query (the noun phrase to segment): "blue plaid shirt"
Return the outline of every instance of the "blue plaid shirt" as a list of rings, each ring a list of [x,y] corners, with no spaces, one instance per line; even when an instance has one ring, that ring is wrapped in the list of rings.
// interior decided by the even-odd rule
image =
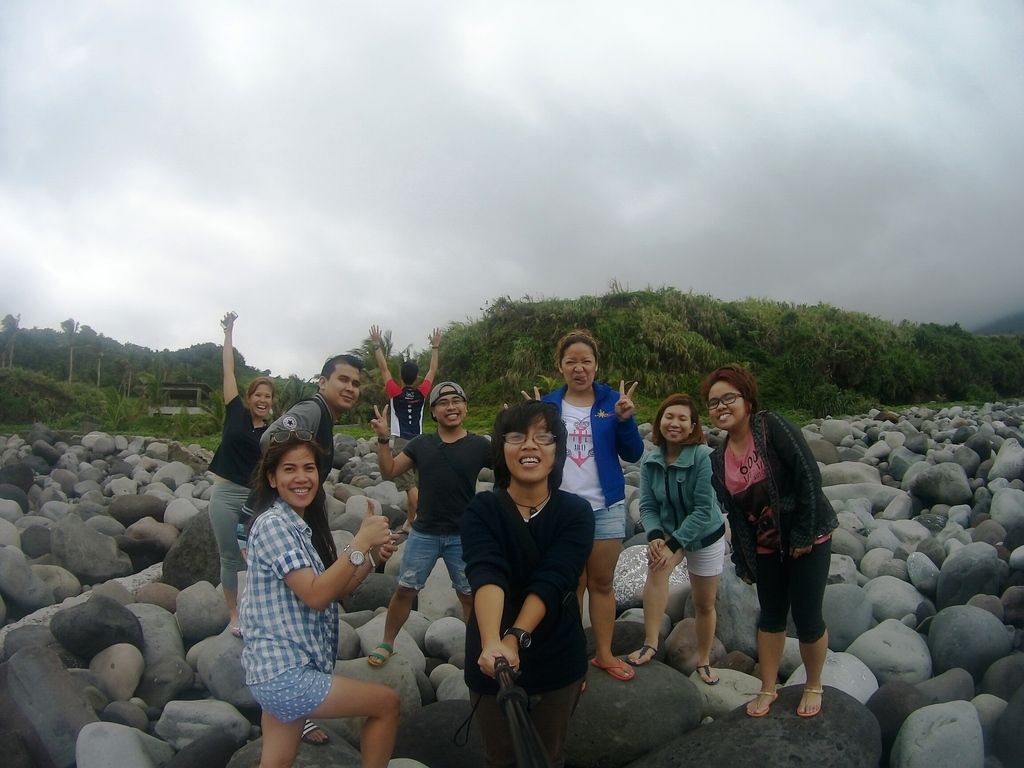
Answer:
[[[247,555],[248,575],[238,621],[245,641],[241,659],[248,685],[266,682],[289,670],[309,665],[325,673],[333,673],[338,641],[338,611],[337,602],[321,612],[304,604],[283,580],[287,574],[298,569],[311,568],[318,574],[326,570],[313,545],[311,529],[288,505],[279,499],[257,518],[250,532]]]

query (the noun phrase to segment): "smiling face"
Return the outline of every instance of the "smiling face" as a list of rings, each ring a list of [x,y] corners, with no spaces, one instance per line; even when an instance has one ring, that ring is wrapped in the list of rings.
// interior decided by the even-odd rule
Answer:
[[[676,446],[683,444],[693,431],[694,422],[691,410],[688,406],[680,404],[670,406],[664,410],[659,426],[661,434],[666,444]]]
[[[285,452],[275,468],[267,474],[268,484],[277,492],[278,496],[301,516],[303,512],[312,502],[316,494],[319,483],[319,479],[314,452],[309,445],[296,445]]]
[[[555,436],[549,431],[543,417],[537,417],[525,433],[505,433],[503,447],[505,462],[511,477],[510,487],[521,486],[533,486],[547,483],[555,462],[556,446]],[[515,440],[521,436],[526,437],[521,443],[510,442],[509,437]]]
[[[255,420],[266,422],[271,412],[273,393],[271,386],[262,382],[248,396],[248,405],[250,413]]]
[[[733,384],[724,380],[717,380],[708,391],[708,402],[717,401],[715,407],[708,409],[711,423],[729,433],[742,432],[748,428],[750,412],[748,403]],[[727,404],[721,400],[723,397],[730,398],[734,395],[738,396],[732,402]]]
[[[595,351],[587,344],[583,342],[576,342],[567,347],[564,351],[560,360],[559,367],[570,393],[581,394],[591,391],[598,366]]]
[[[361,377],[360,371],[353,366],[346,363],[338,363],[328,377],[321,376],[319,380],[319,390],[332,414],[336,417],[352,408],[358,400],[360,391]]]
[[[446,394],[439,398],[431,409],[431,414],[441,429],[459,429],[468,411],[468,406],[465,400],[457,394]]]

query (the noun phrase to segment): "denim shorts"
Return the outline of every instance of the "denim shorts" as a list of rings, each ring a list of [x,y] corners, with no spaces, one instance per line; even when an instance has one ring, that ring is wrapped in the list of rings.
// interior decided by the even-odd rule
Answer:
[[[413,528],[404,546],[400,572],[399,585],[419,591],[423,588],[438,559],[443,559],[455,590],[464,595],[471,594],[471,588],[466,576],[460,534],[424,534]]]
[[[307,716],[323,703],[329,693],[333,676],[308,666],[288,670],[270,680],[248,686],[253,696],[262,708],[282,722],[292,722]]]
[[[608,506],[593,511],[595,519],[595,529],[594,540],[625,539],[626,517],[624,500]]]

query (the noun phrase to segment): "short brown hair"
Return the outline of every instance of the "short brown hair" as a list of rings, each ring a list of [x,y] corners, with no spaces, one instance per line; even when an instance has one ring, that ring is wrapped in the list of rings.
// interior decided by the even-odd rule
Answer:
[[[724,381],[732,385],[739,393],[747,403],[751,414],[755,413],[759,410],[758,406],[759,397],[758,386],[755,378],[751,372],[742,366],[729,364],[717,368],[706,376],[701,385],[701,395],[706,406],[709,392],[713,385],[719,381]]]
[[[558,340],[556,349],[555,360],[555,365],[556,369],[561,367],[561,362],[566,350],[574,344],[579,343],[587,345],[592,350],[596,363],[598,360],[598,351],[597,342],[588,330],[576,328],[570,331]]]
[[[255,391],[260,385],[265,384],[270,387],[272,396],[275,394],[274,389],[274,382],[270,377],[264,376],[259,376],[252,380],[249,384],[246,390],[246,401],[251,398]]]
[[[676,393],[670,395],[661,402],[654,419],[651,439],[655,445],[660,446],[664,443],[664,437],[660,429],[660,422],[666,410],[670,407],[680,405],[687,407],[690,412],[692,427],[690,434],[683,441],[683,445],[693,445],[705,443],[705,439],[699,416],[699,410],[696,403],[690,395],[683,393]]]

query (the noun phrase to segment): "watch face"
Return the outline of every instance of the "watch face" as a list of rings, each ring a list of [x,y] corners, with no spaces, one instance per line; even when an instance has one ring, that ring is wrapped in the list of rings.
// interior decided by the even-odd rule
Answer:
[[[351,550],[348,555],[350,562],[355,566],[361,566],[365,560],[365,556],[363,552],[356,550]]]
[[[522,631],[518,638],[520,647],[524,649],[529,648],[532,642],[532,637],[528,632]]]

